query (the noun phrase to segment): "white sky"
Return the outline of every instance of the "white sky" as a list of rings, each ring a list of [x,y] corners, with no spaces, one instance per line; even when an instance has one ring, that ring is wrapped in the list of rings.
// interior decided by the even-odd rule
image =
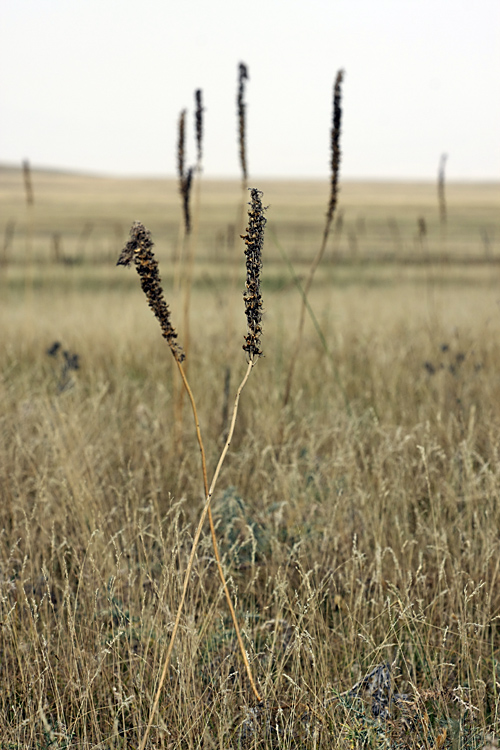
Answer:
[[[347,178],[435,178],[441,153],[448,152],[447,179],[500,179],[500,4],[499,0],[207,0],[2,0],[0,14],[0,163],[14,163],[28,157],[33,166],[82,170],[121,175],[174,175],[176,168],[177,119],[181,108],[188,108],[188,164],[194,161],[194,90],[202,88],[205,107],[204,175],[240,177],[237,145],[236,92],[238,62],[245,62],[251,76],[246,86],[249,176],[328,177],[333,82],[338,68],[345,68],[341,176]]]

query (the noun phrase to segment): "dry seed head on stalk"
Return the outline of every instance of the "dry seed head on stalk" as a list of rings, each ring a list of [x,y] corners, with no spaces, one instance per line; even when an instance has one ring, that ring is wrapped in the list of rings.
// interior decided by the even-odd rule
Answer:
[[[204,109],[202,103],[202,90],[198,88],[195,92],[195,101],[196,105],[195,114],[195,126],[197,150],[197,164],[199,168],[202,160],[203,127],[203,113]]]
[[[338,181],[340,166],[340,139],[342,111],[341,106],[341,86],[343,79],[344,71],[340,70],[337,74],[334,86],[334,96],[333,119],[331,134],[331,182],[330,197],[327,215],[327,222],[331,222],[334,214],[337,202],[338,186]]]
[[[188,235],[191,230],[190,196],[191,192],[193,172],[194,171],[192,167],[190,167],[185,174],[182,183],[181,193],[183,201],[183,209],[186,232]]]
[[[177,342],[177,334],[170,321],[170,310],[164,296],[157,262],[152,249],[154,245],[149,230],[140,222],[134,222],[130,231],[130,238],[120,255],[117,264],[127,266],[134,261],[141,281],[141,286],[147,298],[149,304],[160,324],[162,335],[166,340],[176,360],[180,362],[184,361],[184,354],[181,347]]]
[[[246,120],[245,116],[246,112],[246,105],[244,99],[245,84],[244,81],[249,79],[248,68],[244,63],[239,63],[238,88],[237,104],[238,112],[239,136],[239,144],[240,160],[243,178],[246,182],[247,176],[246,147]]]
[[[178,148],[177,152],[178,172],[180,190],[182,193],[182,185],[184,176],[185,158],[185,127],[186,111],[185,109],[180,112],[178,127]]]
[[[189,203],[190,199],[190,193],[192,184],[193,168],[189,168],[186,173],[185,168],[185,140],[186,118],[186,111],[185,109],[180,112],[178,130],[178,149],[177,153],[178,165],[179,191],[181,195],[186,233],[189,234],[191,230],[190,211]]]
[[[255,188],[251,188],[251,201],[248,213],[248,225],[246,234],[241,236],[245,243],[246,269],[246,289],[244,293],[245,311],[247,319],[248,330],[243,348],[248,354],[250,361],[262,355],[260,344],[262,312],[262,299],[260,291],[260,273],[262,266],[262,251],[264,239],[264,229],[266,222],[264,214],[265,209],[261,200],[262,192]]]

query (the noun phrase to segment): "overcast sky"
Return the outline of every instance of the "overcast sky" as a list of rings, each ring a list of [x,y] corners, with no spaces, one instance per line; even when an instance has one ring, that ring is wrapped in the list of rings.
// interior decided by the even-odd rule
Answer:
[[[404,178],[435,179],[441,153],[448,152],[447,175],[449,179],[500,179],[500,0],[181,0],[2,0],[0,14],[0,163],[17,163],[28,157],[34,167],[52,167],[121,175],[174,175],[176,168],[177,119],[182,108],[188,108],[188,163],[194,161],[194,91],[202,88],[205,108],[204,172],[208,176],[240,176],[237,143],[236,94],[238,62],[243,61],[250,71],[246,90],[249,176],[328,177],[333,82],[338,68],[346,69],[343,89],[342,176],[348,178]]]

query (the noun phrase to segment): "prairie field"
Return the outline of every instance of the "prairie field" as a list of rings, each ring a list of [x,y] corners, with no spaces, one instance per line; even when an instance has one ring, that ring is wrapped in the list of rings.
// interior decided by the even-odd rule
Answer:
[[[343,183],[328,245],[307,296],[304,336],[296,347],[304,284],[322,238],[329,187],[327,181],[255,181],[268,208],[262,270],[263,352],[242,392],[232,440],[211,501],[222,564],[259,697],[251,689],[220,579],[207,521],[197,548],[177,635],[146,748],[356,748],[495,749],[500,741],[500,192],[498,183],[446,185],[446,221],[440,213],[435,183]],[[193,232],[186,238],[176,180],[120,179],[36,171],[32,173],[34,202],[27,206],[21,169],[0,169],[1,442],[0,447],[0,748],[139,748],[153,708],[205,493],[194,421],[174,359],[143,294],[135,269],[115,266],[134,219],[151,230],[167,302],[186,358],[184,365],[196,403],[210,481],[224,446],[237,389],[246,369],[243,234],[248,197],[238,181],[196,179],[192,196]],[[290,398],[284,392],[293,361]]]

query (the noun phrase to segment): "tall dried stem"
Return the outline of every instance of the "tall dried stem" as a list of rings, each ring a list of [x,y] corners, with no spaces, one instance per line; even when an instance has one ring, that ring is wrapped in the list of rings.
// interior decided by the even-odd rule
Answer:
[[[254,681],[225,578],[219,554],[210,503],[221,468],[230,446],[236,420],[240,396],[252,369],[261,355],[260,344],[262,305],[260,293],[261,254],[265,221],[259,191],[252,189],[252,205],[249,214],[249,227],[245,236],[247,264],[247,282],[244,296],[247,321],[249,330],[243,348],[248,354],[248,365],[243,379],[237,391],[228,435],[210,486],[208,484],[205,453],[194,398],[182,365],[184,354],[177,341],[177,335],[170,321],[170,311],[163,295],[157,262],[152,252],[153,245],[149,231],[137,221],[132,227],[130,239],[119,258],[118,265],[126,265],[135,262],[148,303],[159,321],[163,337],[167,340],[179,370],[183,384],[191,403],[201,458],[204,487],[206,500],[195,535],[184,579],[183,588],[162,672],[147,726],[140,748],[144,750],[163,687],[180,621],[196,551],[205,519],[208,514],[215,557],[219,573],[233,621],[239,646],[252,689],[257,700],[261,698]]]
[[[325,252],[329,235],[337,204],[338,192],[338,182],[340,167],[340,140],[342,111],[341,106],[341,87],[344,73],[341,69],[337,74],[334,86],[333,107],[333,121],[331,131],[331,169],[330,194],[324,230],[321,245],[311,265],[308,276],[303,289],[304,294],[301,305],[299,325],[291,360],[283,400],[283,407],[286,407],[289,401],[295,367],[301,347],[306,310],[306,302],[316,270]]]
[[[240,162],[242,173],[242,183],[246,186],[248,176],[246,146],[246,105],[244,96],[245,94],[245,81],[249,79],[248,68],[244,63],[240,62],[238,72],[238,88],[237,99],[238,121],[239,149]]]
[[[198,88],[195,92],[195,128],[197,152],[197,171],[201,172],[201,167],[203,152],[203,115],[204,109],[202,101],[202,90]]]

